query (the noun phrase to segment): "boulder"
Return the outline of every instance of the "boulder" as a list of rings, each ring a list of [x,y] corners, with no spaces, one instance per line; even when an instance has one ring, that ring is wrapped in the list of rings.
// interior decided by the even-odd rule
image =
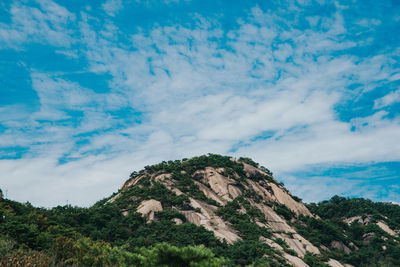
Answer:
[[[330,246],[333,250],[334,249],[340,250],[346,253],[347,254],[351,253],[351,251],[343,242],[334,240],[334,241],[331,242]]]
[[[154,216],[155,212],[162,211],[163,209],[161,204],[159,201],[152,199],[148,200],[145,200],[140,203],[136,211],[139,213],[143,214],[141,215],[147,218],[147,222],[150,222],[154,220]]]

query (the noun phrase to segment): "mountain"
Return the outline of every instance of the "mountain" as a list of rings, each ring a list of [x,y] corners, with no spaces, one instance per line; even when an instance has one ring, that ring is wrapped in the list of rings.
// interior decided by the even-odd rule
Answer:
[[[29,263],[28,257],[37,264],[62,266],[66,265],[85,266],[162,266],[270,266],[400,266],[400,206],[388,203],[377,203],[363,199],[350,199],[336,196],[329,200],[318,203],[305,204],[274,179],[272,172],[248,158],[237,159],[218,155],[209,155],[174,161],[170,161],[146,167],[138,172],[133,172],[118,192],[88,208],[66,206],[47,209],[32,207],[29,203],[23,204],[8,200],[1,200],[0,251],[3,260],[0,265],[18,261]]]

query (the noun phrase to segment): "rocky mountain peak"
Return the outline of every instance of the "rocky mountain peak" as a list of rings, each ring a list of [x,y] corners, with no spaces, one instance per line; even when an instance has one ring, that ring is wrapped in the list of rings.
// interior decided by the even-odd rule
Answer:
[[[337,197],[328,202],[321,202],[322,206],[306,205],[297,197],[292,195],[285,187],[274,178],[271,171],[248,158],[234,158],[210,154],[209,155],[180,160],[164,162],[146,167],[142,171],[132,173],[130,177],[122,186],[120,190],[106,201],[120,208],[123,216],[142,216],[146,224],[169,223],[175,226],[183,226],[189,224],[208,230],[220,243],[235,247],[241,244],[263,244],[269,253],[263,256],[280,266],[309,266],[310,262],[320,262],[316,266],[348,267],[353,265],[340,263],[338,255],[349,255],[376,242],[379,235],[382,241],[398,242],[398,230],[392,228],[394,223],[386,220],[389,218],[376,215],[360,215],[362,202],[348,200],[354,203],[356,212],[337,214],[335,208],[330,208],[330,205],[336,207],[347,200]],[[317,215],[322,215],[326,218],[337,218],[333,224]],[[348,238],[361,231],[366,232],[355,239]],[[380,249],[387,249],[387,245],[382,245]],[[346,211],[346,207],[341,207],[341,212]],[[386,207],[379,207],[385,212]],[[366,227],[361,230],[356,227]]]
[[[0,254],[0,266],[14,266],[12,262],[23,262],[27,266],[71,265],[81,266],[193,266],[242,266],[332,266],[336,267],[365,266],[400,266],[400,206],[385,202],[374,202],[368,199],[334,196],[330,199],[316,203],[303,203],[274,178],[272,172],[248,158],[234,158],[210,154],[193,158],[166,162],[146,167],[141,171],[133,173],[117,192],[88,208],[65,206],[59,206],[52,209],[35,208],[29,203],[20,203],[6,199],[0,199],[0,247],[4,248]],[[35,258],[31,255],[42,255]],[[24,254],[20,254],[21,247]]]
[[[119,192],[108,201],[119,204],[126,215],[130,212],[137,212],[146,217],[147,222],[157,221],[157,212],[164,209],[176,211],[177,217],[170,220],[177,219],[203,227],[211,232],[224,243],[232,244],[247,237],[245,230],[235,217],[239,217],[261,234],[258,239],[280,252],[284,259],[294,266],[307,266],[302,259],[307,253],[320,254],[320,250],[302,236],[291,226],[290,221],[299,216],[313,216],[307,207],[272,176],[272,172],[247,158],[238,159],[216,155],[210,155],[177,161],[170,161],[151,166],[146,166],[144,170],[132,173],[131,177],[123,184]]]

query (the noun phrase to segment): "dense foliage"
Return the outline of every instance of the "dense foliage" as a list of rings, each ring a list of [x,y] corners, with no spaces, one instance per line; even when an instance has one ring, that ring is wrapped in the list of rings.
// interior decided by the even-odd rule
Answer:
[[[314,203],[307,205],[311,212],[319,216],[321,218],[305,217],[301,216],[296,224],[299,233],[314,244],[318,246],[323,245],[330,248],[332,241],[338,241],[342,243],[350,249],[352,253],[347,253],[339,250],[335,250],[328,252],[323,252],[330,257],[338,259],[356,266],[400,266],[400,238],[393,236],[382,230],[375,222],[383,221],[393,229],[400,229],[400,206],[388,203],[376,202],[360,198],[355,198],[351,199],[337,196],[334,196],[329,200],[321,202],[317,204]],[[343,219],[353,217],[357,216],[364,220],[368,219],[368,223],[359,223],[355,221],[349,224],[345,223]]]
[[[67,206],[54,208],[50,210],[36,208],[28,203],[24,204],[8,200],[1,200],[0,205],[1,218],[0,229],[0,266],[11,266],[20,264],[20,266],[48,266],[52,264],[86,266],[161,266],[170,263],[179,263],[179,266],[220,266],[227,261],[222,258],[215,257],[211,250],[202,246],[192,246],[202,244],[214,248],[219,242],[211,233],[200,227],[186,223],[179,225],[172,224],[169,218],[178,215],[167,212],[160,213],[161,222],[146,224],[141,216],[133,214],[125,217],[111,205],[88,208],[90,209]],[[170,244],[162,243],[167,240]],[[171,244],[179,245],[179,247],[172,246]]]

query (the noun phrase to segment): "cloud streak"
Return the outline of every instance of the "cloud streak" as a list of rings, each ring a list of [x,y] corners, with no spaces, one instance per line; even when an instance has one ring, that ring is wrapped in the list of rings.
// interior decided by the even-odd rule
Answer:
[[[21,45],[32,42],[47,43],[59,47],[70,47],[74,41],[72,35],[72,30],[66,28],[76,20],[75,15],[70,12],[65,8],[57,4],[50,0],[39,0],[36,5],[25,5],[17,1],[12,4],[9,12],[11,16],[11,24],[0,23],[0,48],[5,48],[10,47],[20,49]]]
[[[396,161],[400,160],[400,147],[397,140],[400,135],[400,123],[398,115],[390,108],[399,101],[397,85],[400,67],[393,63],[399,51],[377,51],[367,56],[359,54],[357,50],[367,49],[372,41],[357,37],[360,29],[370,24],[381,27],[385,21],[361,18],[351,25],[345,13],[346,8],[330,3],[331,13],[324,16],[316,14],[303,17],[295,14],[306,14],[310,7],[287,3],[288,11],[271,12],[255,5],[228,27],[222,25],[218,18],[196,14],[191,25],[175,23],[164,25],[155,23],[150,27],[129,31],[114,18],[122,17],[127,8],[118,1],[107,1],[100,7],[111,17],[103,20],[95,16],[96,9],[87,8],[76,14],[54,3],[39,2],[39,7],[25,6],[17,2],[10,8],[11,24],[0,27],[1,36],[14,34],[19,36],[2,43],[15,49],[29,42],[44,42],[62,50],[68,60],[81,60],[85,62],[78,71],[110,76],[107,92],[99,92],[67,77],[64,71],[46,71],[35,68],[30,68],[32,89],[36,92],[40,105],[33,113],[12,105],[1,107],[4,112],[17,115],[0,117],[4,130],[0,133],[1,147],[24,146],[28,151],[19,159],[5,159],[0,162],[0,171],[9,174],[0,185],[8,188],[13,197],[42,205],[51,206],[69,199],[69,203],[86,205],[114,191],[130,171],[158,161],[192,156],[211,152],[240,156],[249,156],[271,169],[281,178],[293,184],[301,184],[305,177],[296,176],[296,172],[321,164],[353,164]],[[309,196],[315,182],[325,189],[341,180],[337,177],[325,177],[321,175],[302,185],[296,192]],[[368,187],[352,181],[355,194],[368,196]],[[357,113],[362,101],[366,101],[371,107],[367,112]],[[335,189],[326,192],[345,193],[343,185],[335,185]],[[307,200],[314,201],[328,195],[315,193]],[[39,37],[44,28],[55,32],[43,38]],[[28,194],[21,193],[28,183],[34,189]],[[399,192],[393,189],[390,196],[399,200]],[[22,17],[15,15],[30,11],[33,15]],[[343,106],[348,107],[352,112],[343,111]],[[43,198],[45,192],[56,192]],[[378,192],[372,197],[380,198]]]

